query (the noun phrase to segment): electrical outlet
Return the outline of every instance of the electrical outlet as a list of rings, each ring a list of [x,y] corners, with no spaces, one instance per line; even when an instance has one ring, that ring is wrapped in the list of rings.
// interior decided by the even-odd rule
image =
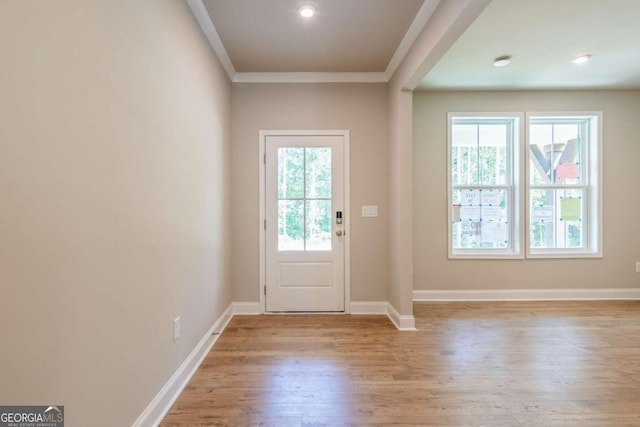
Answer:
[[[640,274],[640,261],[636,261],[636,272],[639,272]]]
[[[173,338],[175,342],[180,336],[181,330],[181,320],[179,316],[174,319],[173,324]]]

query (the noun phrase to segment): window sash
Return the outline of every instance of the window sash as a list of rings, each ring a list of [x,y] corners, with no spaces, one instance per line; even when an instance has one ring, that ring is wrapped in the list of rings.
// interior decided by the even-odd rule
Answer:
[[[589,233],[590,216],[589,211],[590,202],[589,197],[589,185],[547,185],[543,186],[529,186],[529,198],[527,202],[528,210],[527,220],[528,228],[528,244],[529,250],[538,253],[543,253],[547,251],[570,252],[575,251],[583,251],[590,248]],[[557,247],[556,239],[559,232],[554,228],[554,247],[546,248],[533,247],[531,244],[531,229],[533,225],[532,216],[530,211],[531,207],[531,194],[537,190],[545,191],[548,190],[552,191],[577,190],[581,190],[582,198],[581,206],[584,207],[581,219],[582,226],[580,231],[582,244],[578,247]],[[554,227],[558,227],[558,222],[554,217]],[[555,199],[554,201],[554,209],[555,207]]]
[[[516,185],[516,180],[520,180],[521,171],[519,151],[519,146],[523,129],[524,118],[522,114],[505,113],[483,114],[449,113],[448,128],[448,207],[448,245],[450,258],[522,258],[522,252],[521,243],[522,239],[521,220],[522,210],[521,202],[522,198]],[[506,195],[507,235],[507,248],[462,248],[456,247],[453,232],[453,202],[456,192],[465,189],[492,189],[505,191]],[[454,125],[504,125],[506,134],[505,159],[505,171],[504,184],[453,184],[453,148],[455,147],[453,139],[453,129]],[[479,139],[477,136],[474,144],[477,150],[481,147]]]
[[[583,112],[577,113],[527,113],[527,137],[524,143],[525,147],[527,173],[526,186],[527,210],[526,221],[527,257],[537,258],[572,257],[601,257],[602,240],[601,223],[602,214],[601,199],[602,183],[601,179],[602,157],[601,147],[602,141],[602,113]],[[531,126],[540,124],[553,125],[563,125],[570,124],[578,126],[578,137],[580,141],[580,183],[574,184],[568,184],[552,182],[544,185],[534,185],[531,180],[531,156],[529,135]],[[533,247],[531,234],[533,225],[531,214],[531,194],[537,190],[580,190],[582,195],[582,204],[583,210],[581,232],[581,246],[568,248],[558,247],[543,248]]]

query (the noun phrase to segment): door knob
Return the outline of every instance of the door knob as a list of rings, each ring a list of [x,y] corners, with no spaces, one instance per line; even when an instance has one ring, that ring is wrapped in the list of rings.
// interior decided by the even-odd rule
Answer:
[[[341,236],[343,235],[343,231],[341,230],[337,230],[336,233],[337,236]]]

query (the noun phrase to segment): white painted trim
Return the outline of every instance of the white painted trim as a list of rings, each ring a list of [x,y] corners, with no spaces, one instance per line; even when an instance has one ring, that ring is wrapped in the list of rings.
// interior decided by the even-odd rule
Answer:
[[[390,80],[394,89],[414,91],[428,73],[482,12],[492,0],[457,0],[455,1],[442,1],[436,9],[412,45],[409,51]]]
[[[384,83],[388,82],[388,76],[383,72],[239,72],[234,74],[233,83]]]
[[[266,285],[266,231],[265,229],[266,215],[266,137],[270,132],[261,129],[259,132],[259,192],[259,222],[258,226],[259,230],[259,281],[258,285],[259,293],[259,310],[260,314],[265,313],[266,309],[265,291]]]
[[[511,112],[447,112],[447,201],[448,259],[524,259],[524,253],[523,245],[524,239],[525,205],[524,198],[521,194],[523,190],[525,172],[523,160],[520,154],[524,143],[525,121],[525,113]],[[511,248],[503,249],[454,249],[452,239],[453,226],[452,222],[453,210],[452,155],[452,122],[454,118],[476,119],[480,121],[484,119],[506,119],[513,122],[513,136],[510,146],[507,146],[507,155],[511,160],[507,165],[508,174],[510,182],[492,187],[503,187],[508,194],[508,198],[512,202],[506,207],[511,218],[509,232]]]
[[[226,50],[219,36],[207,10],[202,0],[186,0],[202,30],[223,67],[228,75],[230,80],[233,81],[236,75],[236,71]]]
[[[640,288],[611,288],[607,289],[503,289],[483,290],[413,290],[413,301],[551,301],[556,300],[560,301],[564,300],[569,301],[576,300],[640,300]]]
[[[209,329],[200,341],[132,425],[132,427],[138,427],[157,426],[161,422],[184,389],[232,318],[237,315],[257,315],[261,314],[259,302],[232,302]],[[350,302],[349,311],[354,315],[374,314],[379,315],[387,315],[394,325],[401,331],[415,330],[415,320],[413,316],[402,316],[386,301],[364,301],[360,302]],[[273,313],[276,314],[319,314],[317,313]]]
[[[259,302],[232,302],[216,321],[171,377],[132,425],[134,427],[157,426],[162,421],[199,367],[213,346],[232,318],[237,315],[260,315]],[[387,315],[397,328],[402,331],[415,330],[414,316],[401,316],[387,301],[363,302],[351,302],[350,311],[355,315],[373,314],[378,315]],[[281,314],[291,314],[289,313],[277,313]]]
[[[398,46],[387,66],[384,73],[387,78],[387,82],[391,78],[417,38],[433,14],[435,10],[440,3],[440,0],[436,0],[430,1],[424,1]]]
[[[350,311],[352,315],[387,315],[389,305],[387,301],[352,301],[350,305]]]
[[[264,227],[264,222],[266,218],[266,180],[265,171],[266,136],[316,135],[327,136],[343,136],[344,188],[344,236],[344,313],[349,314],[351,309],[350,268],[350,239],[351,235],[350,222],[350,130],[288,130],[259,130],[259,137],[259,210],[259,251],[260,274],[258,286],[259,294],[259,314],[266,313],[266,302],[264,296],[264,288],[266,284],[266,252],[265,248],[266,234]]]
[[[232,302],[233,310],[233,315],[257,315],[261,314],[260,306],[260,302]]]
[[[355,301],[351,303],[351,315],[386,315],[399,331],[416,331],[414,315],[400,315],[394,307],[388,301]]]
[[[417,13],[387,66],[384,72],[237,72],[225,48],[202,0],[186,0],[202,30],[232,82],[237,83],[387,83],[411,47],[438,5],[441,1],[425,1]]]
[[[344,232],[344,305],[346,315],[351,313],[351,289],[350,282],[351,272],[350,268],[351,264],[350,260],[351,220],[350,173],[350,130],[344,130],[343,163],[343,200]]]
[[[391,303],[388,303],[387,308],[387,316],[396,327],[400,331],[416,331],[415,323],[415,319],[413,315],[400,315],[399,313]]]
[[[233,304],[230,304],[206,333],[200,341],[195,347],[133,424],[132,427],[136,427],[157,426],[162,420],[168,412],[173,404],[190,380],[214,344],[233,316]]]
[[[590,120],[590,135],[588,147],[581,145],[582,155],[588,164],[586,185],[587,189],[587,204],[583,224],[587,224],[586,237],[587,247],[579,249],[564,249],[556,248],[544,250],[530,247],[530,221],[526,220],[526,257],[531,259],[603,258],[603,230],[604,226],[603,213],[603,200],[604,196],[603,177],[603,111],[547,111],[525,112],[525,121],[526,131],[524,143],[524,159],[526,167],[524,171],[524,176],[529,177],[530,154],[529,145],[529,123],[532,118],[541,117],[569,117],[582,119],[586,118],[597,120]],[[527,182],[525,188],[526,192],[525,199],[530,200],[531,185]],[[530,218],[529,203],[526,203],[527,209],[526,218]]]

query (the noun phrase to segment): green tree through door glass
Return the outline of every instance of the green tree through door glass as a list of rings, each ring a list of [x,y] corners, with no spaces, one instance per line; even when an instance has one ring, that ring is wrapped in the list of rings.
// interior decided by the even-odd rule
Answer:
[[[326,251],[331,250],[332,237],[331,174],[331,147],[280,147],[278,151],[278,251]]]

